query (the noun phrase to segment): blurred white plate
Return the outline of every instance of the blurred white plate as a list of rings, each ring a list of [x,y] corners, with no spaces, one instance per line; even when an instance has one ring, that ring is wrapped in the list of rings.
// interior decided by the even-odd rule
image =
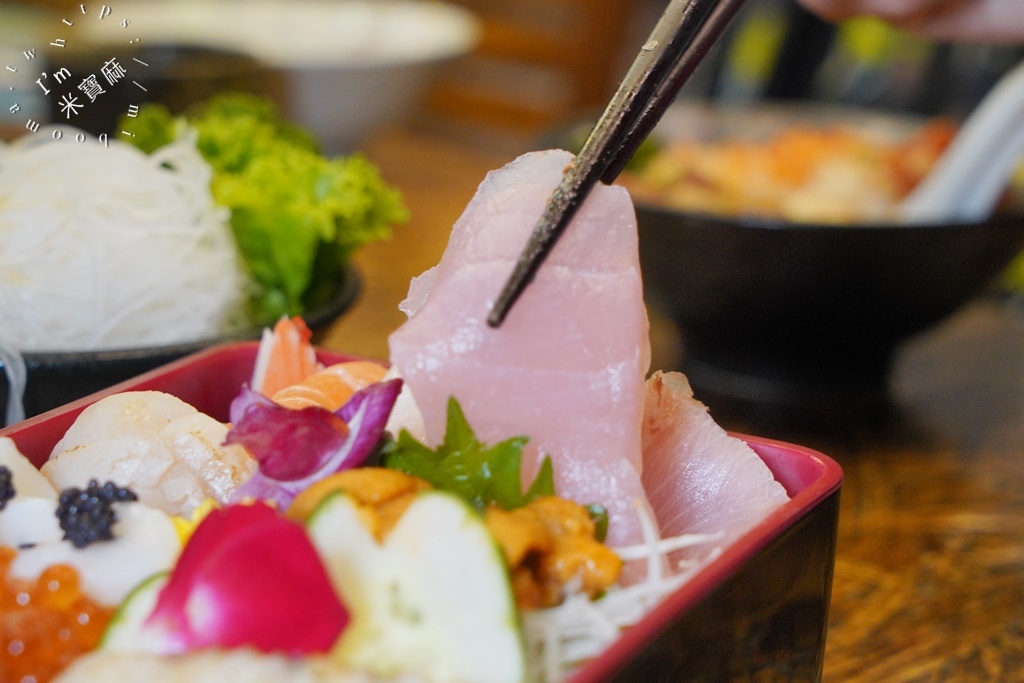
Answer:
[[[438,0],[190,0],[177,2],[135,0],[117,5],[118,16],[130,19],[129,30],[117,22],[85,22],[85,35],[90,42],[124,45],[127,29],[145,45],[172,45],[209,48],[246,54],[286,74],[288,116],[315,132],[328,152],[350,151],[374,128],[393,121],[415,107],[439,65],[473,50],[479,38],[480,22],[469,10]]]

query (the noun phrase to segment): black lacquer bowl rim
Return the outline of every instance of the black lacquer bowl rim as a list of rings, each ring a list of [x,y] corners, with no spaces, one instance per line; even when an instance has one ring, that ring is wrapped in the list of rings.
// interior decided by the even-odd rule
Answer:
[[[261,335],[263,327],[253,326],[220,336],[188,342],[155,346],[89,351],[24,352],[23,356],[30,376],[33,370],[73,370],[80,367],[99,368],[137,361],[142,362],[157,358],[178,358],[218,344],[256,339]],[[323,330],[353,305],[362,288],[361,276],[353,264],[349,264],[344,267],[335,289],[328,301],[302,316],[308,327],[314,331]]]

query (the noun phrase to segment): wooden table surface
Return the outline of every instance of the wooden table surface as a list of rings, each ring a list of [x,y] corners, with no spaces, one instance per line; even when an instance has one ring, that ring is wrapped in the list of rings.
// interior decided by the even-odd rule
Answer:
[[[1024,305],[982,299],[902,347],[890,381],[894,407],[883,419],[866,424],[753,427],[740,416],[716,416],[725,427],[814,447],[837,460],[845,471],[824,678],[828,682],[927,681],[1024,681]],[[375,357],[387,357],[386,336],[405,319],[397,309],[411,278],[437,262],[452,226],[486,172],[514,158],[519,144],[495,145],[404,128],[386,131],[367,143],[364,151],[405,194],[413,220],[397,228],[391,241],[369,246],[356,259],[365,283],[358,304],[318,340],[325,346]],[[674,330],[652,313],[653,367],[671,367],[681,353]]]

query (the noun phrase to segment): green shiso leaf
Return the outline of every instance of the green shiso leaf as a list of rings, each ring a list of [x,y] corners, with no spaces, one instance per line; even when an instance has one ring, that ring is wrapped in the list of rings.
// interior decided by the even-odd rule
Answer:
[[[514,437],[490,446],[479,441],[467,421],[459,403],[453,396],[448,402],[446,433],[443,442],[435,450],[421,443],[404,430],[383,456],[384,467],[400,470],[428,481],[433,487],[455,493],[479,509],[492,504],[507,509],[519,508],[537,497],[555,495],[551,458],[546,456],[536,478],[525,493],[522,489],[521,476],[522,451],[528,439],[522,436]]]
[[[609,522],[609,516],[606,508],[601,505],[593,504],[586,507],[589,516],[595,522],[595,539],[599,542],[604,542],[607,533]]]

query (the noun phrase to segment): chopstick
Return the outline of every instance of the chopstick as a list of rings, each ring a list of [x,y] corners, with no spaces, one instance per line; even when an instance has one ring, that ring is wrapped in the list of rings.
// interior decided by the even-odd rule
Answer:
[[[609,183],[615,179],[666,110],[683,84],[693,72],[744,0],[671,0],[572,164],[566,170],[490,312],[487,321],[491,327],[499,327],[534,276],[597,181]]]

